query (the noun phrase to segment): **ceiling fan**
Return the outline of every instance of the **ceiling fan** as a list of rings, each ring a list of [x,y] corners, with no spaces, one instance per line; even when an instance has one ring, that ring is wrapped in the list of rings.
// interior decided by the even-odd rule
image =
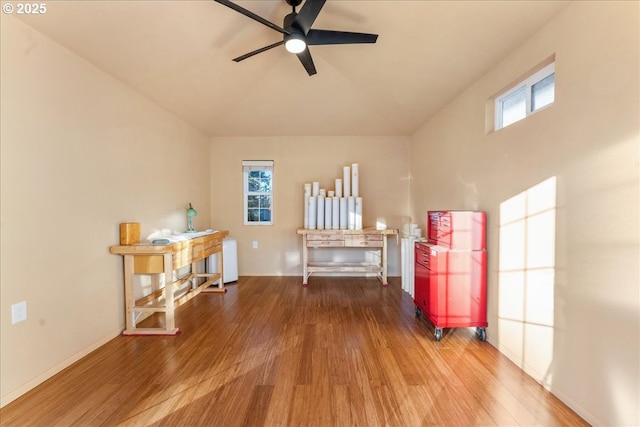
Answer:
[[[365,43],[375,43],[379,35],[373,34],[315,29],[311,28],[316,18],[327,0],[306,0],[298,14],[295,8],[301,4],[303,0],[285,0],[294,10],[284,18],[283,26],[281,27],[238,5],[228,0],[214,0],[270,28],[283,34],[283,40],[255,50],[233,59],[235,63],[284,44],[288,52],[295,53],[310,76],[316,74],[316,69],[307,46],[316,45],[346,44]]]

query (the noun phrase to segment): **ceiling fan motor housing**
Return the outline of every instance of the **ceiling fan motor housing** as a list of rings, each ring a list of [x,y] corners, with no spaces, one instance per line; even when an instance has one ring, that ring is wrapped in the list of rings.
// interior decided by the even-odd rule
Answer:
[[[295,7],[299,6],[302,2],[302,0],[286,0],[287,4],[295,8]]]
[[[297,32],[302,33],[304,34],[302,30],[299,26],[295,21],[295,18],[299,15],[295,12],[292,12],[285,16],[283,23],[283,28],[287,31]]]
[[[285,16],[283,24],[283,29],[289,34],[283,34],[283,40],[288,51],[295,53],[299,53],[306,48],[306,36],[303,30],[295,20],[298,15],[295,11]],[[297,48],[293,48],[289,43],[293,43]]]

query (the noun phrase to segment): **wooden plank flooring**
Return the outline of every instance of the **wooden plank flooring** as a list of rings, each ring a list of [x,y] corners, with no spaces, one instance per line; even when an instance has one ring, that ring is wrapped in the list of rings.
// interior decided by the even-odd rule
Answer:
[[[488,344],[477,340],[472,329],[445,330],[442,342],[433,340],[433,328],[424,318],[416,318],[410,296],[401,290],[399,278],[391,278],[389,288],[381,287],[375,278],[311,277],[309,288],[302,288],[300,277],[241,277],[238,283],[228,285],[226,294],[202,294],[177,309],[176,323],[183,333],[174,337],[118,337],[0,410],[0,425],[5,426],[285,426],[579,426],[588,424]]]

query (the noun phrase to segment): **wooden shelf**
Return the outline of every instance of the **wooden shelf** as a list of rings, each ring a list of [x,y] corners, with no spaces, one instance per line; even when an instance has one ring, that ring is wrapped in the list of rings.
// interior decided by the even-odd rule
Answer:
[[[333,273],[345,272],[382,273],[384,268],[379,264],[367,263],[350,263],[328,262],[310,262],[307,266],[308,273],[319,272],[335,272]]]

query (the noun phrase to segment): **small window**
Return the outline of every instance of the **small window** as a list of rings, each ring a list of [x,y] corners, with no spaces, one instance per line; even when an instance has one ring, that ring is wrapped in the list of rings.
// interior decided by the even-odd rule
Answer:
[[[273,225],[273,161],[242,161],[243,172],[244,204],[244,225]]]
[[[553,104],[555,92],[555,62],[553,62],[502,94],[495,99],[495,130],[503,128],[518,121],[523,119],[534,112],[542,108]]]

